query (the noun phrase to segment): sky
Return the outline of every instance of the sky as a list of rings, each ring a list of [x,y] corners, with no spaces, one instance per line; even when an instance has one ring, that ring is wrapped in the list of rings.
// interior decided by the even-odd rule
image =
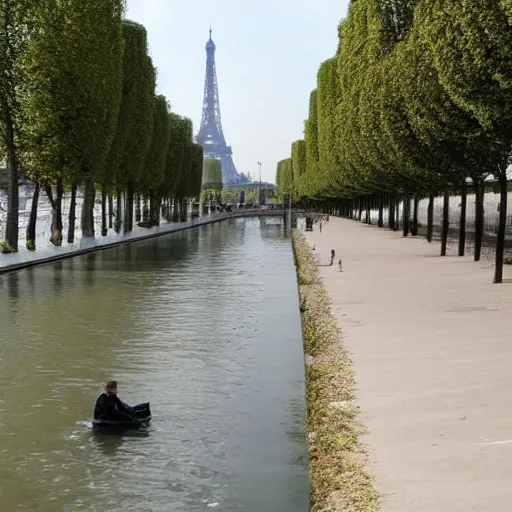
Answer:
[[[251,173],[253,180],[259,180],[258,161],[262,162],[262,181],[275,182],[276,162],[290,156],[292,142],[303,137],[304,121],[308,115],[309,94],[316,86],[316,74],[320,63],[334,55],[337,45],[337,27],[340,20],[346,15],[348,0],[128,0],[127,18],[143,24],[147,29],[151,55],[158,70],[157,93],[167,96],[174,112],[193,119],[194,134],[198,133],[201,118],[206,60],[205,45],[208,39],[210,23],[213,31],[212,37],[216,45],[216,61],[222,123],[227,144],[232,146],[234,162],[238,172]]]

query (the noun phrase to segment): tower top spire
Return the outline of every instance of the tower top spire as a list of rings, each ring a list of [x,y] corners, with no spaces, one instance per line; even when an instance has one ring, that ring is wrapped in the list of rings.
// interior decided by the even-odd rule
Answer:
[[[206,50],[216,50],[215,45],[212,39],[212,30],[211,25],[210,23],[209,34],[209,39],[206,44]]]

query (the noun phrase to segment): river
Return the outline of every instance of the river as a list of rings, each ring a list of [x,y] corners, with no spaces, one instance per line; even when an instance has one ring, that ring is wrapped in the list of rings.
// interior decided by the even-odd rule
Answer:
[[[308,510],[307,444],[305,431],[304,374],[296,280],[290,241],[284,227],[269,220],[235,219],[155,239],[0,276],[0,496],[1,510],[179,512],[209,510],[259,512],[298,512]],[[90,422],[94,401],[110,377],[119,380],[119,395],[131,404],[151,400],[153,420],[148,431],[138,435],[120,436],[92,433]]]

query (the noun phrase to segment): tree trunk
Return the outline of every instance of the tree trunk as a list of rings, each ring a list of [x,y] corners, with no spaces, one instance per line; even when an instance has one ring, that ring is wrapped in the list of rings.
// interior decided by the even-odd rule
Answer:
[[[155,225],[160,225],[160,210],[161,198],[159,194],[153,191],[150,196],[150,217],[151,221],[155,223]]]
[[[109,217],[108,225],[109,229],[112,229],[113,227],[114,207],[112,194],[109,194],[108,197]]]
[[[115,229],[116,233],[119,233],[121,231],[122,217],[122,195],[120,190],[116,190],[116,208]]]
[[[484,222],[484,195],[485,191],[484,186],[483,179],[479,178],[477,179],[473,179],[475,190],[475,223],[474,246],[474,261],[480,261],[483,236]]]
[[[378,227],[380,228],[384,227],[383,212],[384,207],[384,203],[383,196],[381,195],[379,195],[379,200],[378,198],[379,203],[378,205],[379,209],[378,214]]]
[[[38,202],[40,191],[40,186],[39,182],[35,182],[35,188],[33,194],[30,215],[26,233],[26,246],[28,250],[33,251],[36,249],[36,228],[38,208]]]
[[[389,197],[389,218],[388,222],[389,226],[389,229],[396,231],[396,223],[395,200],[392,194],[390,194]]]
[[[366,224],[371,225],[371,197],[367,196],[365,201],[366,203]]]
[[[405,197],[403,203],[403,216],[402,214],[403,222],[403,237],[407,237],[409,233],[410,222],[410,197]]]
[[[125,232],[129,232],[133,230],[133,225],[134,195],[133,184],[129,183],[126,190],[125,213],[125,224],[124,228]]]
[[[50,241],[54,246],[62,246],[62,208],[63,186],[63,177],[58,177],[56,181],[56,195],[53,199],[52,187],[48,184],[45,188],[52,207],[52,215],[51,234]]]
[[[187,198],[181,196],[179,200],[180,204],[180,211],[181,213],[180,218],[180,222],[186,222],[188,219],[188,207]]]
[[[8,207],[5,236],[5,240],[13,251],[18,251],[19,225],[19,198],[18,175],[18,168],[16,154],[16,150],[14,138],[14,129],[12,120],[9,112],[7,112],[5,124],[5,139],[7,155],[8,191]]]
[[[169,197],[168,211],[168,220],[169,222],[173,222],[174,220],[174,199],[171,195],[171,197]]]
[[[156,216],[155,213],[155,195],[152,191],[149,196],[149,218],[151,222],[156,221],[157,214]]]
[[[178,198],[174,196],[173,201],[173,221],[175,222],[179,222],[179,218],[180,214]]]
[[[419,199],[415,196],[413,205],[414,205],[413,213],[413,217],[411,227],[411,232],[412,236],[417,236],[418,234],[418,219],[419,203]]]
[[[500,169],[499,179],[500,187],[499,221],[497,238],[496,242],[495,263],[494,283],[502,283],[503,279],[503,271],[504,255],[506,231],[507,210],[508,190],[508,184],[506,172],[506,164],[503,169]]]
[[[431,243],[433,238],[433,234],[434,212],[434,196],[430,194],[427,212],[427,233],[426,237],[428,242]]]
[[[76,203],[77,185],[73,183],[71,190],[71,194],[70,207],[68,219],[68,237],[67,239],[69,244],[74,243],[75,232],[76,220]]]
[[[84,189],[84,196],[82,210],[81,221],[82,237],[94,237],[94,215],[95,193],[94,183],[91,181],[86,181]]]
[[[103,236],[107,236],[108,232],[107,221],[107,195],[105,187],[102,187],[101,196],[101,227],[101,235]]]
[[[443,218],[442,231],[441,252],[441,256],[446,256],[447,250],[447,243],[449,231],[449,202],[450,196],[448,192],[445,192],[443,200]]]
[[[145,223],[146,222],[150,219],[151,215],[150,208],[148,205],[148,197],[144,196],[143,200],[142,215],[142,219]]]
[[[466,223],[467,201],[467,185],[465,179],[462,184],[461,193],[460,219],[459,236],[459,242],[458,253],[459,257],[465,256],[466,232]]]
[[[146,219],[142,219],[141,207],[140,202],[141,202],[141,198],[139,194],[137,194],[136,197],[136,205],[135,220],[136,222],[140,222],[142,220],[148,220]],[[144,205],[145,203],[145,197],[144,199]]]

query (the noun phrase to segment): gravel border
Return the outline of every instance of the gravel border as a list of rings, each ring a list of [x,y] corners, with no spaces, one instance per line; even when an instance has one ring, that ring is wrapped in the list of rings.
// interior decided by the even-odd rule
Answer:
[[[366,471],[368,457],[366,449],[359,438],[366,431],[358,421],[358,408],[355,402],[355,384],[352,363],[341,341],[341,334],[331,313],[331,303],[325,288],[321,281],[316,263],[304,237],[295,230],[291,235],[299,289],[306,376],[306,402],[307,412],[311,487],[310,508],[312,512],[342,511],[347,512],[379,512],[380,500],[372,478]]]

